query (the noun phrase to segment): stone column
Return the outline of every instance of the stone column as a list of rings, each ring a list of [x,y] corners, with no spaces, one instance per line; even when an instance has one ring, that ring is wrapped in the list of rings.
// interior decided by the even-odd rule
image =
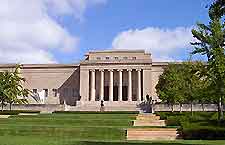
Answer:
[[[137,97],[137,101],[141,101],[141,69],[137,69],[138,77],[138,86],[137,90],[138,88],[137,93],[138,91]]]
[[[132,69],[128,69],[128,101],[132,101]]]
[[[104,70],[100,70],[101,75],[100,88],[100,100],[104,100]]]
[[[122,70],[118,70],[119,72],[119,79],[118,92],[118,101],[122,101]]]
[[[113,101],[113,70],[109,70],[110,74],[110,78],[109,87],[109,101]]]
[[[90,101],[95,101],[95,70],[91,70],[91,96]]]

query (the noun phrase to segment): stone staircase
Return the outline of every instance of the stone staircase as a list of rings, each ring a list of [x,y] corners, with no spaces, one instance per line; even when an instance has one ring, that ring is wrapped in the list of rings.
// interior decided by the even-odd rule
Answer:
[[[131,128],[127,129],[127,140],[175,140],[177,137],[177,128],[165,128],[166,125],[165,120],[160,120],[160,116],[156,116],[155,114],[147,113],[142,113],[144,114],[139,114],[136,116],[136,120],[133,121],[133,125],[135,126],[139,126],[140,128]],[[149,126],[149,128],[141,128],[144,126]]]
[[[175,128],[129,128],[131,129],[127,129],[127,140],[175,140],[177,137],[177,129]]]
[[[165,120],[160,120],[160,116],[156,116],[155,114],[148,113],[150,114],[145,113],[147,114],[138,114],[138,116],[136,116],[136,120],[133,121],[133,125],[136,126],[166,126]]]

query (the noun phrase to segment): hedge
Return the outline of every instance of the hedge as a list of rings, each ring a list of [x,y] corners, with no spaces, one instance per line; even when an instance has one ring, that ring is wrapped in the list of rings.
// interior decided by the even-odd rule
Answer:
[[[203,126],[198,123],[184,123],[186,124],[182,124],[182,126],[179,130],[180,133],[184,140],[185,139],[195,139],[214,140],[218,140],[225,139],[225,129],[224,125],[220,126]]]
[[[40,111],[34,110],[2,110],[4,111],[0,111],[0,115],[18,115],[20,113],[40,113]]]
[[[55,111],[51,113],[62,114],[139,114],[139,111],[106,111],[102,112],[98,111]]]

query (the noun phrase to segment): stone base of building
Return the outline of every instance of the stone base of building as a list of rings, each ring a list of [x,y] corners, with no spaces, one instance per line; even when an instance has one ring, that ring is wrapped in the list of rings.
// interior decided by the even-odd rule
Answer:
[[[138,111],[142,108],[140,106],[141,102],[139,101],[105,101],[104,104],[104,110],[107,111]],[[67,110],[72,111],[100,111],[101,105],[101,101],[77,101],[76,106],[67,106]]]

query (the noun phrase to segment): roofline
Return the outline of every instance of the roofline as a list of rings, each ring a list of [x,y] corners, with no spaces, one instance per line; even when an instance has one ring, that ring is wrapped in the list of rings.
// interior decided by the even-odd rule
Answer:
[[[149,54],[151,53],[146,53],[144,49],[128,50],[130,49],[112,49],[110,50],[92,50],[85,54],[85,56],[86,56],[93,53],[142,53]]]
[[[166,66],[171,62],[152,62],[152,66]]]
[[[22,69],[31,68],[68,68],[75,67],[79,67],[80,64],[20,64],[22,67]],[[0,68],[15,68],[17,64],[0,64]]]

